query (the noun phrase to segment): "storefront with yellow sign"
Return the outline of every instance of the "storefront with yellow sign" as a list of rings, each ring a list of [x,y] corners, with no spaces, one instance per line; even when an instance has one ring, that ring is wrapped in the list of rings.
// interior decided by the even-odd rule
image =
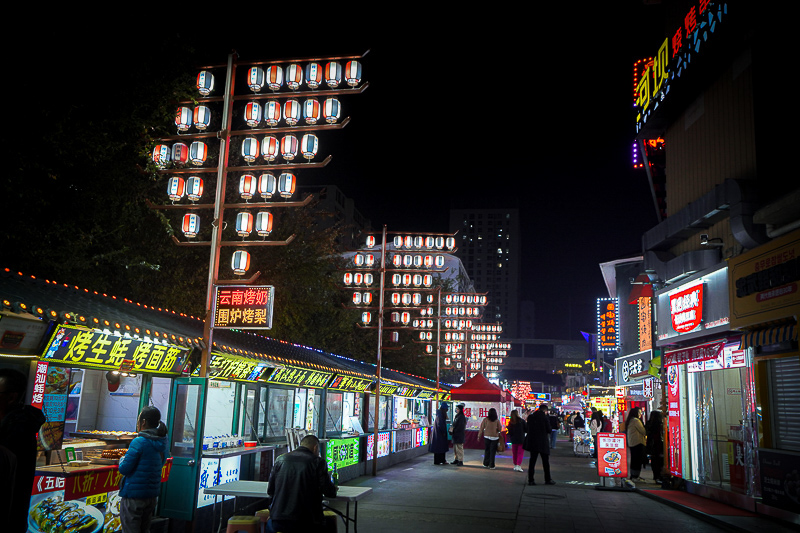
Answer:
[[[798,319],[800,305],[800,230],[796,230],[729,260],[729,296],[731,308],[731,328],[743,332],[741,347],[747,358],[753,361],[755,380],[754,410],[761,415],[742,426],[742,441],[754,441],[755,469],[751,476],[754,496],[761,496],[756,502],[756,511],[800,524],[796,491],[800,466],[800,433],[797,429],[797,420],[800,414],[800,352],[798,348]]]
[[[118,462],[135,436],[138,413],[147,405],[156,405],[166,420],[170,416],[169,401],[172,380],[180,374],[191,350],[162,341],[127,337],[101,330],[69,325],[57,325],[51,338],[39,360],[32,366],[32,386],[31,405],[41,408],[48,420],[39,431],[39,458],[30,506],[30,518],[35,521],[39,509],[53,501],[66,502],[83,510],[87,522],[95,523],[109,533],[119,531],[119,485],[121,477],[117,469]],[[164,481],[168,478],[171,465],[170,461],[161,476]]]

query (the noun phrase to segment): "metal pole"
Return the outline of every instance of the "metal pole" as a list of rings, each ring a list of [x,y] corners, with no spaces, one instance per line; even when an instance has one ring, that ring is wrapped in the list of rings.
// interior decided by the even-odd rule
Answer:
[[[203,340],[205,344],[201,357],[200,377],[206,377],[213,347],[212,307],[215,287],[218,278],[219,264],[219,255],[221,247],[223,226],[223,219],[228,158],[230,139],[230,123],[232,112],[231,104],[234,90],[234,78],[235,68],[234,55],[230,54],[228,58],[227,73],[221,131],[218,135],[220,142],[220,152],[217,173],[217,185],[216,190],[213,229],[211,237],[211,248],[207,289]]]
[[[378,453],[379,413],[381,379],[382,339],[384,304],[385,272],[386,270],[386,242],[387,228],[384,224],[382,233],[381,256],[378,325],[378,343],[377,356],[375,396],[374,427],[373,458],[373,464],[372,475],[377,477]]]
[[[436,369],[436,400],[435,405],[437,413],[438,411],[438,403],[440,384],[440,358],[441,336],[441,285],[439,285],[437,293],[437,346]]]

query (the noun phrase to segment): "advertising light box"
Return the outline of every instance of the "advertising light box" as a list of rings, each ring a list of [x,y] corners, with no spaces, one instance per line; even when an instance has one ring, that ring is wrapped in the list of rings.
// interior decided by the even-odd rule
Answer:
[[[598,475],[602,477],[615,477],[626,478],[628,474],[626,434],[622,433],[604,433],[600,432],[597,436],[598,449],[597,454],[597,463]]]
[[[327,442],[326,447],[326,460],[329,471],[333,471],[334,465],[338,469],[358,463],[359,457],[359,437],[339,439],[332,439]]]
[[[378,457],[384,457],[389,455],[391,448],[391,432],[378,433]],[[374,434],[370,434],[367,439],[366,450],[366,460],[373,460]]]
[[[215,293],[213,315],[213,327],[219,329],[272,329],[272,313],[274,301],[274,286],[215,286]]]

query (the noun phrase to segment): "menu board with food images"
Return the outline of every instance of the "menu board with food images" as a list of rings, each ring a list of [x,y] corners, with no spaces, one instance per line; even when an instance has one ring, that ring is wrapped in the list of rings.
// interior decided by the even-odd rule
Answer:
[[[626,435],[623,433],[601,433],[597,433],[597,463],[598,475],[602,477],[615,477],[626,478],[628,474],[627,459],[627,452]]]
[[[34,384],[31,399],[31,405],[42,410],[47,420],[40,429],[38,443],[39,451],[60,448],[63,440],[70,375],[70,369],[52,366],[45,362],[38,362],[34,374]]]

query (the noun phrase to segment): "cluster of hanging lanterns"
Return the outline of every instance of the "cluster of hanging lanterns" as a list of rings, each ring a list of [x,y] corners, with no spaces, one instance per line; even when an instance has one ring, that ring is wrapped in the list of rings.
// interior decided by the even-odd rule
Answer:
[[[503,329],[502,325],[498,324],[476,324],[472,331],[479,332],[487,332],[502,333]]]
[[[439,254],[435,255],[403,254],[396,253],[390,255],[390,261],[393,266],[397,268],[427,268],[425,269],[435,268],[439,269],[444,267],[446,261],[445,256]]]
[[[373,274],[369,273],[363,273],[358,272],[354,273],[344,273],[344,284],[347,286],[354,285],[361,286],[359,285],[371,286],[374,280]]]
[[[193,176],[184,181],[182,177],[173,177],[168,180],[168,196],[173,203],[180,200],[185,196],[192,202],[196,202],[202,197],[204,185],[202,178]]]
[[[399,250],[403,249],[412,250],[442,250],[453,251],[455,248],[455,238],[451,236],[447,237],[441,236],[404,236],[398,235],[393,237],[393,244],[395,249]],[[367,248],[372,248],[376,246],[376,237],[371,235],[366,237],[366,244]]]
[[[252,174],[245,174],[240,177],[239,188],[239,196],[247,202],[257,195],[266,200],[271,198],[277,194],[279,196],[283,198],[291,198],[296,190],[296,176],[290,172],[283,172],[276,178],[274,174],[270,173],[263,173],[257,177]]]
[[[188,146],[183,143],[176,143],[171,147],[165,144],[156,145],[151,156],[152,160],[159,169],[163,169],[171,162],[178,167],[182,167],[189,163],[195,166],[203,166],[207,158],[208,152],[208,146],[203,142],[199,141],[195,141]]]
[[[411,287],[420,287],[431,288],[433,279],[432,275],[428,274],[423,275],[419,274],[402,274],[396,273],[392,275],[391,280],[392,285],[396,286]]]
[[[275,161],[279,155],[286,161],[292,161],[300,154],[309,161],[317,155],[319,144],[317,136],[311,133],[302,136],[299,142],[297,136],[291,134],[283,136],[280,140],[273,136],[267,136],[260,140],[256,137],[247,137],[242,141],[241,154],[246,163],[254,163],[259,156],[269,163]]]
[[[209,127],[211,119],[211,111],[207,106],[199,105],[193,109],[183,106],[177,108],[175,119],[175,125],[179,133],[187,133],[193,125],[199,131],[204,131]]]
[[[485,305],[487,301],[486,295],[468,294],[447,294],[445,297],[445,303],[449,305],[453,304],[456,305],[460,304],[462,305],[466,304],[471,305],[473,304],[478,305]]]
[[[292,99],[285,101],[282,106],[279,101],[269,101],[263,105],[258,102],[250,102],[246,104],[244,112],[244,120],[247,126],[254,128],[260,127],[262,121],[268,126],[273,127],[278,126],[282,118],[287,126],[297,126],[302,119],[307,125],[315,125],[323,119],[327,124],[336,124],[341,117],[341,105],[338,99],[330,97],[323,100],[321,105],[319,100],[314,98],[308,98],[301,104],[298,100]]]
[[[337,89],[344,82],[352,88],[358,87],[362,79],[362,64],[356,60],[352,60],[345,63],[344,69],[338,61],[328,61],[324,67],[319,63],[311,62],[303,66],[297,63],[292,63],[285,67],[278,65],[271,65],[265,68],[254,66],[247,71],[247,85],[253,93],[260,93],[265,87],[274,92],[281,90],[285,86],[292,91],[297,91],[304,83],[309,89],[314,90],[320,88],[323,82],[331,89]],[[200,76],[198,76],[198,90],[201,84]],[[212,74],[211,85],[213,91],[213,76]],[[205,84],[209,83],[204,79]]]

